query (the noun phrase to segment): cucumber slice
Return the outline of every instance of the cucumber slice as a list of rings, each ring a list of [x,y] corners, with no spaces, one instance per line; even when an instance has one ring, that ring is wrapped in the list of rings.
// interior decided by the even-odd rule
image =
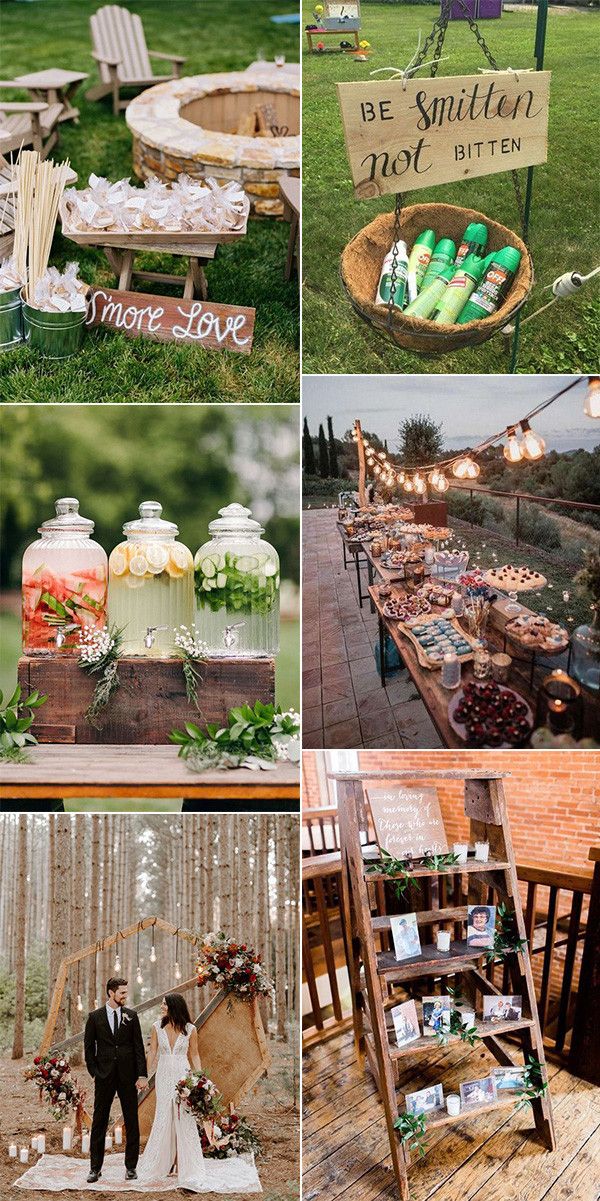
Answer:
[[[278,570],[277,566],[274,562],[270,561],[265,564],[264,571],[265,576],[273,576],[277,575]]]
[[[208,578],[214,577],[217,573],[217,569],[211,558],[205,558],[200,565],[200,569],[204,576]]]
[[[236,566],[238,571],[244,574],[256,571],[259,565],[257,557],[252,556],[240,556],[237,560]]]

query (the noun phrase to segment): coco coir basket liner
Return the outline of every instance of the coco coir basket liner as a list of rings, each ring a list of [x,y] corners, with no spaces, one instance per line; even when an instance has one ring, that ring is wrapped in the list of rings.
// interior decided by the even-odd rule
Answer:
[[[461,326],[436,323],[413,318],[394,308],[390,326],[388,308],[374,303],[384,258],[392,245],[394,233],[394,213],[381,214],[361,230],[346,246],[341,257],[341,278],[350,300],[357,313],[380,331],[389,335],[398,346],[426,354],[438,354],[485,342],[507,323],[526,300],[533,285],[533,264],[524,242],[512,231],[475,210],[439,203],[410,205],[402,210],[400,221],[401,236],[410,250],[418,235],[426,228],[434,229],[437,240],[448,236],[459,246],[467,225],[472,222],[483,222],[489,231],[486,253],[509,245],[521,251],[521,262],[508,296],[497,312],[484,320],[476,320]]]

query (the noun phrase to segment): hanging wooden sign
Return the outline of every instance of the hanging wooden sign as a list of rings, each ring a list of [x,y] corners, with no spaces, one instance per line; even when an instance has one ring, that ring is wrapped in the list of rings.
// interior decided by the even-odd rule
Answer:
[[[190,300],[126,291],[92,288],[87,326],[103,326],[118,330],[130,337],[143,336],[156,341],[198,345],[210,349],[226,349],[249,355],[252,348],[255,314],[255,309],[216,304],[206,300]]]
[[[390,192],[402,192],[546,162],[550,72],[499,72],[482,75],[409,80],[404,87],[402,81],[341,83],[337,85],[347,150],[356,198],[371,198]]]
[[[443,854],[449,850],[441,814],[437,790],[432,787],[417,788],[397,788],[392,790],[366,788],[365,792],[370,806],[378,845],[395,858],[420,857],[427,853]]]

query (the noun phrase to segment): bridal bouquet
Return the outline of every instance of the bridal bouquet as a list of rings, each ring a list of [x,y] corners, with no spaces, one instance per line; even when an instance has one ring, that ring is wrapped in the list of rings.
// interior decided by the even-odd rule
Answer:
[[[213,1158],[221,1159],[245,1153],[260,1154],[261,1150],[260,1140],[246,1119],[234,1113],[219,1115],[217,1119],[204,1121],[199,1129],[203,1156]]]
[[[196,967],[198,987],[211,982],[216,987],[234,995],[242,1000],[250,1000],[259,995],[271,996],[273,992],[273,984],[269,981],[260,955],[244,943],[240,943],[228,937],[222,932],[217,933],[211,932],[204,936],[200,953]]]
[[[45,1098],[55,1119],[60,1120],[67,1117],[70,1111],[75,1112],[77,1128],[80,1129],[85,1094],[80,1088],[77,1081],[72,1075],[68,1058],[56,1056],[36,1056],[31,1067],[24,1071],[25,1079],[33,1081],[39,1089],[40,1101]]]
[[[206,1118],[213,1117],[219,1113],[218,1103],[220,1096],[218,1089],[212,1080],[202,1072],[191,1071],[175,1085],[176,1101],[179,1107],[183,1104],[197,1120],[202,1121]]]

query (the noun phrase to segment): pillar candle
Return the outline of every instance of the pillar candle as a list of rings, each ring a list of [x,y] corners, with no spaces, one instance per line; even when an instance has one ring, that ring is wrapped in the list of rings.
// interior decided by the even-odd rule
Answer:
[[[45,1134],[42,1133],[37,1136],[37,1150],[40,1155],[44,1154],[46,1149],[45,1144]]]
[[[116,1125],[114,1129],[114,1140],[115,1146],[121,1146],[123,1142],[122,1132],[122,1128],[120,1125]]]
[[[32,1149],[37,1152],[38,1148],[38,1135],[34,1135],[32,1138],[31,1143]]]
[[[468,844],[454,843],[453,846],[453,852],[456,857],[459,864],[466,864],[468,856]]]
[[[63,1150],[68,1151],[72,1149],[72,1127],[63,1127]]]
[[[10,1143],[8,1149],[8,1154],[10,1158],[17,1158],[17,1147],[14,1143]]]
[[[106,1135],[105,1140],[105,1150],[112,1150],[113,1142],[112,1138],[110,1135]]]
[[[460,1113],[461,1105],[460,1096],[456,1094],[449,1094],[446,1099],[446,1103],[447,1111],[450,1116],[456,1116]]]
[[[28,1163],[29,1157],[29,1147],[22,1147],[20,1150],[19,1159],[21,1163]]]
[[[489,856],[489,842],[475,842],[475,860],[483,862],[488,862]]]
[[[450,941],[451,937],[449,931],[442,931],[440,930],[437,935],[437,950],[444,952],[449,952],[450,948]]]
[[[82,1134],[81,1146],[81,1150],[83,1154],[88,1155],[90,1148],[90,1135],[87,1131]]]

